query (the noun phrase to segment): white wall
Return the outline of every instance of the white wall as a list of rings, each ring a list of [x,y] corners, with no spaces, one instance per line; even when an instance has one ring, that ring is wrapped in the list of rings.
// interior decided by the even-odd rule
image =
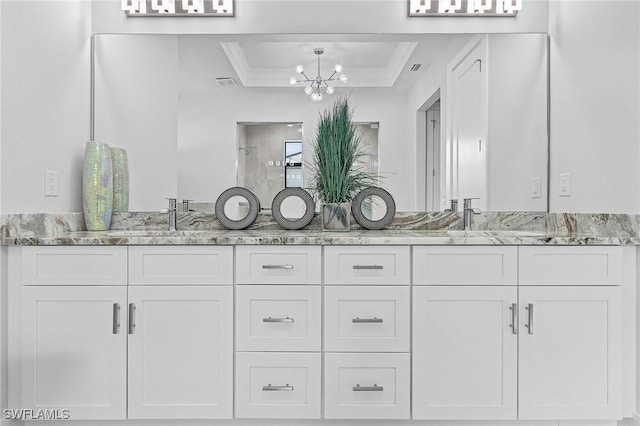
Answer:
[[[550,4],[549,29],[551,37],[551,180],[550,210],[558,212],[605,212],[638,213],[640,208],[639,159],[640,130],[637,124],[640,116],[639,78],[640,70],[639,3],[635,1],[555,1]],[[559,173],[571,173],[571,197],[559,197]]]
[[[167,205],[165,198],[174,198],[177,194],[178,86],[178,36],[164,35],[126,37],[102,35],[95,38],[96,57],[95,70],[95,139],[113,146],[125,148],[128,153],[130,184],[130,199],[129,210],[134,211],[157,211]]]
[[[547,211],[547,177],[548,155],[547,118],[547,37],[542,34],[529,34],[516,37],[508,35],[489,35],[488,40],[489,117],[488,130],[488,206],[491,211]],[[534,176],[541,178],[541,193],[539,198],[531,198],[531,180]]]
[[[2,118],[1,141],[2,206],[3,213],[22,212],[81,211],[81,162],[84,146],[89,137],[89,116],[91,4],[87,2],[49,1],[10,1],[3,1],[0,28],[2,35],[1,108]],[[59,175],[59,197],[44,197],[44,170],[58,171]]]

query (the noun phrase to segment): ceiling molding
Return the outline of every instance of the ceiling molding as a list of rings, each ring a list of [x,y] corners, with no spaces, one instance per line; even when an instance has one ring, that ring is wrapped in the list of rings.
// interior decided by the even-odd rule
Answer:
[[[414,42],[392,42],[395,46],[389,58],[386,66],[382,67],[358,68],[350,68],[348,62],[344,62],[345,73],[350,77],[346,87],[392,87],[405,67],[418,43]],[[220,42],[221,46],[237,74],[242,85],[246,87],[290,87],[288,79],[295,71],[289,67],[282,68],[278,67],[268,68],[251,68],[241,44],[237,42]],[[311,49],[319,43],[309,43]],[[365,42],[370,45],[380,42]],[[335,87],[341,87],[342,83],[337,83]],[[304,86],[300,83],[299,87]],[[309,75],[312,79],[314,76]]]

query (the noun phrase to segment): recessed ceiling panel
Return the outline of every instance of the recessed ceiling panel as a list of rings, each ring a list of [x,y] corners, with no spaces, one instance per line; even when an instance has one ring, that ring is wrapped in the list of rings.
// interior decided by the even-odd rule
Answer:
[[[222,42],[221,45],[244,86],[253,87],[285,87],[289,85],[288,80],[295,75],[295,67],[300,64],[304,66],[308,78],[315,78],[318,73],[318,55],[314,54],[314,48],[324,48],[324,54],[320,55],[320,75],[325,78],[331,75],[336,64],[341,64],[345,74],[349,76],[349,87],[392,87],[418,43],[411,42],[242,42]]]

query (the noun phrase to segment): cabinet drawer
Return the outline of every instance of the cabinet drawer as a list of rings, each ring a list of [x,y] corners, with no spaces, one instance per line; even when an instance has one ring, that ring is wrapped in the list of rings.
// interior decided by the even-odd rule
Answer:
[[[325,418],[330,419],[408,419],[410,415],[410,383],[409,354],[325,354]]]
[[[240,351],[319,351],[321,343],[321,286],[267,286],[263,285],[251,286],[241,285],[236,288],[236,348]]]
[[[294,354],[290,353],[250,353],[238,352],[236,356],[236,377],[235,414],[237,418],[296,418],[319,419],[321,411],[321,357],[319,353]]]
[[[129,285],[233,285],[233,248],[229,246],[131,246],[129,250]]]
[[[566,247],[558,246],[546,247],[520,247],[519,252],[519,281],[521,285],[620,285],[622,274],[622,259],[623,255],[621,247],[590,246],[586,247]]]
[[[389,285],[393,284],[408,285],[410,281],[410,268],[409,264],[410,250],[408,246],[334,246],[325,248],[325,264],[324,268],[325,276],[325,284],[370,285]]]
[[[281,246],[275,247],[237,246],[236,251],[236,284],[321,284],[321,248],[317,246]]]
[[[346,286],[326,286],[325,291],[325,351],[373,352],[409,352],[409,288],[405,286],[380,286],[372,287],[358,286],[354,287]]]
[[[101,246],[30,246],[21,248],[22,261],[21,263],[22,285],[127,285],[127,247]]]
[[[413,248],[413,276],[415,285],[517,285],[517,247],[507,246],[472,246],[438,247],[417,246]]]

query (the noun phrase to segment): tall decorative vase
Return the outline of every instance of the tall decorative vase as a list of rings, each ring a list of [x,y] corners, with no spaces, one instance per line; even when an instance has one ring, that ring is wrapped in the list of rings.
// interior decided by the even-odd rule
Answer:
[[[351,203],[347,202],[348,203],[323,203],[321,206],[321,219],[323,231],[349,231],[350,229]]]
[[[111,156],[111,151],[107,144],[94,141],[89,141],[86,145],[84,154],[83,173],[83,208],[85,224],[88,231],[95,231],[108,230],[110,226],[113,203],[113,180]]]
[[[113,175],[113,212],[127,212],[129,205],[129,177],[127,151],[122,148],[110,147]]]

